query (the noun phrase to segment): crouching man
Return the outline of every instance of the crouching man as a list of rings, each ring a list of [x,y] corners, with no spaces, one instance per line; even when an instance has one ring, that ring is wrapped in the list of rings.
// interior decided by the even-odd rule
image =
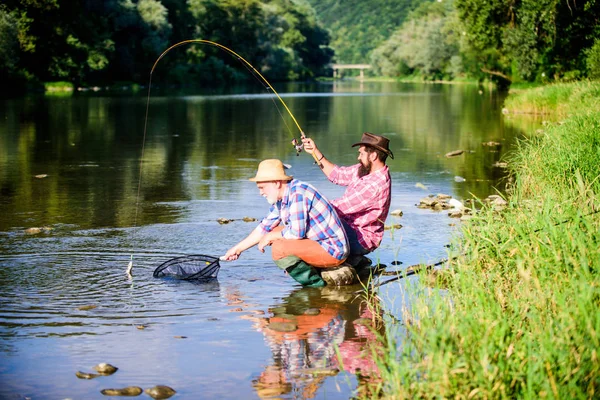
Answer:
[[[277,266],[285,271],[298,282],[305,286],[318,287],[327,285],[315,268],[326,268],[339,266],[347,259],[349,247],[343,226],[336,212],[328,200],[311,185],[286,175],[283,163],[275,158],[260,162],[256,176],[249,180],[256,182],[260,195],[264,197],[271,206],[268,214],[254,230],[245,238],[226,252],[223,258],[227,260],[236,260],[242,252],[256,245],[262,253],[266,246],[272,246],[272,257]]]

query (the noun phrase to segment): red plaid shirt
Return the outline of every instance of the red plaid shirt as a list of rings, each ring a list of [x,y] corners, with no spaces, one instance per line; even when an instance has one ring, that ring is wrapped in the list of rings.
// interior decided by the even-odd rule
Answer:
[[[376,249],[381,243],[384,232],[384,224],[388,215],[391,199],[391,180],[387,166],[377,171],[359,178],[358,171],[360,163],[349,167],[335,166],[328,178],[335,184],[348,187],[342,197],[331,202],[340,217],[356,232],[358,240],[362,247],[369,251]]]

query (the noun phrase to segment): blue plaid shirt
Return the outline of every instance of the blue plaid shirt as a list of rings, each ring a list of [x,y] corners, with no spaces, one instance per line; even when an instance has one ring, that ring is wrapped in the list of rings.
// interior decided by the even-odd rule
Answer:
[[[282,200],[271,206],[269,213],[261,222],[259,226],[264,233],[270,232],[283,221],[284,227],[282,234],[285,239],[309,239],[317,241],[330,255],[339,260],[343,260],[348,256],[349,248],[346,236],[341,222],[336,212],[327,199],[323,196],[311,185],[293,178],[286,186]]]

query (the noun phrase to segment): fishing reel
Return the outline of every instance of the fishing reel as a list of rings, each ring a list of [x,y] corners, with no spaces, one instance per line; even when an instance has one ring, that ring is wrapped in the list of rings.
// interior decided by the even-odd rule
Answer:
[[[295,148],[296,152],[296,155],[299,156],[303,149],[303,144],[295,138],[294,138],[291,143]]]

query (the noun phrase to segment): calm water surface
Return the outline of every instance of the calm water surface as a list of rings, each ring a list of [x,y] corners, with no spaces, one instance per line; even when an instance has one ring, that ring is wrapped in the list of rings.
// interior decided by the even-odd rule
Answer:
[[[257,91],[186,95],[158,94],[151,97],[142,171],[139,181],[146,96],[84,95],[16,99],[0,101],[0,399],[102,399],[101,389],[133,385],[147,388],[161,383],[177,389],[176,398],[258,398],[262,397],[348,399],[361,387],[355,371],[372,371],[371,359],[360,356],[374,334],[368,325],[369,309],[347,289],[303,289],[271,263],[270,255],[251,248],[237,262],[223,263],[217,282],[201,284],[153,279],[152,272],[161,262],[183,254],[221,255],[251,231],[256,223],[242,222],[243,217],[263,218],[269,207],[249,180],[262,158],[279,158],[292,166],[291,175],[314,184],[330,199],[341,195],[344,189],[329,183],[307,154],[296,155],[290,141],[298,130],[281,105],[268,95]],[[434,262],[446,255],[445,247],[460,224],[446,215],[414,207],[427,194],[447,193],[459,199],[488,196],[503,188],[503,170],[493,166],[510,149],[519,133],[505,124],[501,114],[502,97],[485,87],[344,82],[329,84],[276,87],[302,127],[329,159],[346,166],[356,161],[357,151],[352,146],[365,130],[388,136],[396,159],[388,161],[393,181],[391,209],[403,209],[404,217],[388,217],[387,225],[402,223],[402,229],[388,230],[381,248],[372,256],[396,270],[418,262]],[[383,286],[379,294],[388,325],[411,301],[404,288],[406,281]],[[92,366],[105,361],[120,368],[114,375],[84,381],[74,376],[76,371],[93,372]],[[294,319],[298,328],[289,333],[268,328],[286,319]],[[126,277],[125,270],[132,254],[135,266],[133,280]],[[445,158],[445,153],[460,148],[467,152],[458,158]],[[220,225],[217,218],[235,219],[230,224]],[[487,141],[501,142],[499,147],[482,146]],[[335,356],[338,347],[343,361]]]

